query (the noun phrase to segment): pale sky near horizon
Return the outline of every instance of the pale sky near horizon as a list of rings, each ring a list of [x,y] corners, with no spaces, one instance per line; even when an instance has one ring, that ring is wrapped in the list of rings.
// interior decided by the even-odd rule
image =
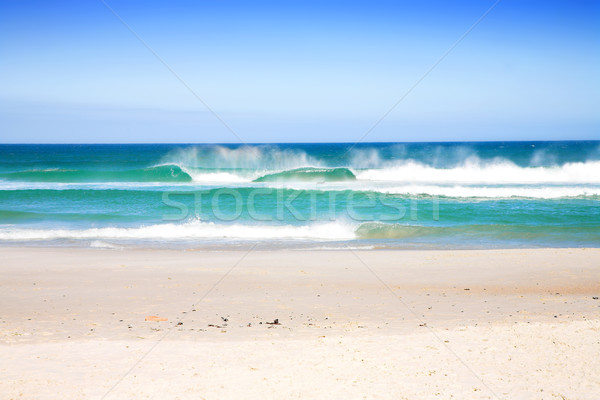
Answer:
[[[352,142],[361,138],[432,66],[493,5],[495,1],[343,2],[203,2],[105,1],[185,83],[180,82],[101,1],[22,1],[0,1],[0,143],[214,142]],[[365,137],[363,141],[440,141],[600,139],[600,3],[592,1],[559,1],[503,0]],[[191,93],[186,84],[232,129],[235,135]]]

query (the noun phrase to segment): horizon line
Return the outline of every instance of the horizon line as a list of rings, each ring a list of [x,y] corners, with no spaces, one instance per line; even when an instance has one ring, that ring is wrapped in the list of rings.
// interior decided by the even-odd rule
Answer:
[[[426,141],[382,141],[362,142],[358,143],[350,141],[351,142],[250,142],[246,143],[234,142],[105,142],[33,142],[29,143],[15,142],[0,142],[0,146],[3,145],[234,145],[238,146],[255,145],[263,145],[296,144],[300,145],[315,144],[325,144],[354,145],[358,146],[372,144],[400,144],[423,143],[439,144],[442,143],[538,143],[564,142],[600,142],[600,139],[565,139],[541,140],[448,140]]]

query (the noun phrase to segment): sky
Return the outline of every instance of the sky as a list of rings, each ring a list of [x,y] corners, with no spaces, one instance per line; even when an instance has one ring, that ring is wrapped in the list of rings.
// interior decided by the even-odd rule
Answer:
[[[0,143],[196,143],[329,142],[539,140],[600,139],[600,1],[559,1],[501,0],[482,18],[496,1],[289,1],[116,1],[22,1],[0,0]]]

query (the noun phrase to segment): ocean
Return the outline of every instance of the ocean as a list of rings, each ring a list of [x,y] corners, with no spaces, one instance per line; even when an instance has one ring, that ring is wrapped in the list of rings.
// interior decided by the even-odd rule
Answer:
[[[0,245],[78,246],[111,248],[138,247],[197,248],[221,250],[246,247],[252,243],[264,248],[291,248],[295,249],[384,248],[422,249],[437,248],[600,247],[600,141],[562,141],[556,142],[394,143],[278,144],[222,145],[204,144],[44,145],[0,145]]]

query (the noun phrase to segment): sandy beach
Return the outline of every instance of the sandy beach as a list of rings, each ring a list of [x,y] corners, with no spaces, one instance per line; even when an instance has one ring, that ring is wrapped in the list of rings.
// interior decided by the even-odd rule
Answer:
[[[0,1],[0,153],[0,400],[600,400],[600,23],[600,1],[364,1],[360,2],[188,1],[99,1]]]
[[[469,250],[457,251],[203,251],[74,249],[56,248],[3,248],[0,264],[0,399],[236,399],[240,398],[413,399],[596,399],[600,389],[600,249]],[[144,321],[153,315],[168,321]]]

